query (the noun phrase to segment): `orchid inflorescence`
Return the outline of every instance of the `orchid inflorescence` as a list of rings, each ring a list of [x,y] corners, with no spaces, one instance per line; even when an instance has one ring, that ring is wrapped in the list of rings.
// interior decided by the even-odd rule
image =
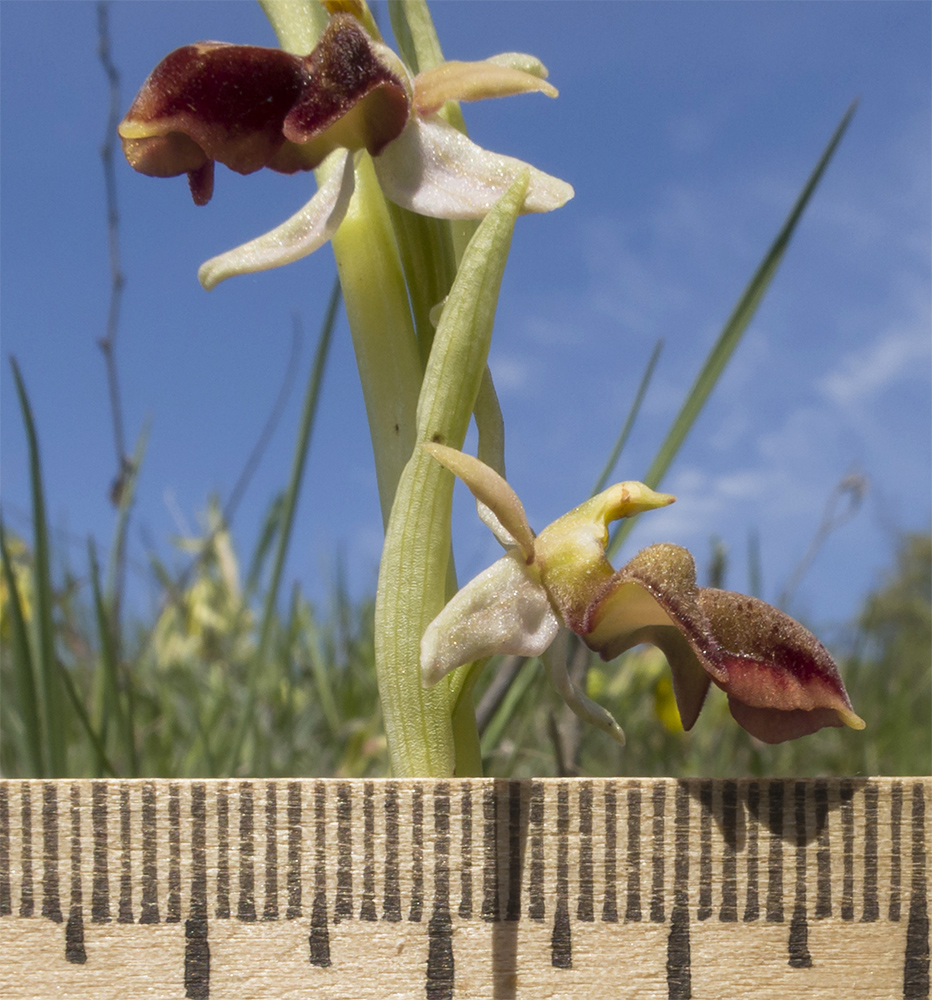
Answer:
[[[245,175],[265,167],[286,174],[315,170],[319,188],[303,209],[269,233],[202,264],[198,278],[208,290],[228,277],[292,263],[333,239],[370,422],[386,531],[376,607],[376,664],[392,764],[397,774],[441,776],[478,770],[478,739],[469,697],[476,666],[499,653],[541,658],[561,695],[578,715],[624,742],[616,719],[572,683],[566,663],[572,633],[606,661],[643,642],[659,646],[670,664],[676,701],[684,728],[692,728],[712,684],[725,691],[732,715],[752,736],[772,744],[831,726],[864,727],[852,708],[832,657],[813,635],[782,612],[753,597],[697,586],[693,558],[680,546],[655,543],[615,571],[606,554],[609,523],[670,504],[675,499],[636,482],[620,483],[592,497],[535,535],[504,473],[500,417],[486,366],[495,305],[516,215],[558,209],[574,196],[571,185],[519,160],[484,150],[465,136],[451,102],[535,92],[557,96],[540,61],[511,52],[479,62],[444,61],[424,4],[395,4],[391,15],[401,17],[417,58],[407,62],[383,43],[363,0],[326,0],[319,7],[264,3],[284,49],[202,42],[175,50],[152,71],[119,127],[125,155],[136,171],[161,178],[186,174],[195,204],[211,201],[216,162]],[[451,478],[440,465],[464,482],[477,498],[480,516],[506,550],[506,554],[447,601]],[[385,212],[384,199],[406,212],[436,220],[484,220],[467,246],[455,240],[455,281],[428,252],[420,255],[436,272],[414,277],[399,262],[413,230]],[[408,305],[420,280],[431,289],[442,285],[435,335],[419,350]],[[461,451],[473,411],[487,463]]]

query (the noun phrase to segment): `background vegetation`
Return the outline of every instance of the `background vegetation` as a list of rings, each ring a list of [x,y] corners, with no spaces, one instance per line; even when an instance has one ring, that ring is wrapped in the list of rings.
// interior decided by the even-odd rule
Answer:
[[[277,554],[287,547],[285,492],[273,500],[258,550],[242,563],[217,499],[209,501],[200,536],[175,540],[186,568],[174,571],[153,558],[149,571],[160,596],[153,617],[122,616],[115,565],[102,575],[91,545],[88,575],[77,575],[69,566],[68,546],[53,544],[47,527],[36,453],[32,540],[5,533],[0,601],[0,772],[6,776],[365,776],[386,774],[387,758],[375,680],[371,601],[352,602],[338,579],[327,607],[314,608],[298,589],[275,601]],[[606,665],[580,656],[576,674],[626,727],[627,747],[580,723],[559,700],[536,660],[490,663],[475,690],[486,773],[499,776],[572,774],[750,776],[928,773],[932,757],[930,721],[932,717],[932,535],[903,536],[887,576],[866,599],[861,613],[832,643],[853,703],[869,724],[866,732],[834,729],[774,748],[761,745],[731,721],[724,696],[715,688],[694,730],[682,732],[665,659],[652,647],[641,647]],[[728,559],[714,548],[707,583],[722,583]],[[117,515],[117,535],[124,531],[134,478],[130,476]]]

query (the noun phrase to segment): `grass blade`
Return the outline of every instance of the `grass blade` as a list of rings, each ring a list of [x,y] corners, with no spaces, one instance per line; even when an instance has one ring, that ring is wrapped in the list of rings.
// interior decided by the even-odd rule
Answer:
[[[230,751],[227,773],[232,773],[238,763],[244,742],[254,723],[255,696],[260,672],[265,666],[271,646],[279,587],[290,542],[296,509],[314,423],[325,367],[341,297],[339,281],[335,280],[328,303],[307,387],[288,485],[284,495],[272,573],[265,596],[259,641],[255,658],[249,672],[248,689],[243,718]]]
[[[327,725],[331,739],[338,740],[342,727],[342,718],[338,708],[332,682],[332,670],[326,660],[320,640],[319,628],[307,611],[303,630],[302,641],[313,681],[318,706]]]
[[[120,688],[120,676],[117,648],[113,640],[113,624],[101,587],[99,567],[93,542],[88,542],[88,557],[98,635],[100,661],[100,734],[102,745],[106,746],[112,719],[114,725],[119,748],[131,775],[135,776],[138,770],[132,721],[124,709],[123,700]]]
[[[27,438],[32,493],[34,598],[35,602],[33,625],[41,695],[42,719],[42,730],[47,750],[47,777],[62,777],[65,773],[65,741],[63,703],[61,684],[55,656],[55,637],[52,607],[53,601],[50,561],[50,551],[38,441],[32,411],[17,362],[11,357],[11,365]]]
[[[746,330],[784,255],[801,216],[844,134],[856,109],[856,100],[846,111],[779,232],[740,298],[706,360],[657,454],[643,479],[646,485],[656,489],[681,447]],[[610,556],[616,551],[633,526],[635,519],[627,519],[614,533],[607,550]]]
[[[117,772],[107,755],[99,734],[94,728],[80,694],[75,687],[73,680],[64,666],[59,664],[58,669],[62,684],[78,719],[85,732],[98,759],[98,768],[101,773],[105,773],[111,777],[117,777]]]
[[[281,519],[281,513],[285,494],[280,493],[275,496],[270,504],[249,564],[243,588],[244,595],[249,600],[258,590],[268,557],[275,539]]]
[[[664,345],[663,339],[659,339],[654,347],[630,408],[624,424],[613,449],[592,491],[593,496],[605,488],[631,433],[645,396]]]
[[[19,592],[6,542],[6,537],[2,521],[0,521],[0,554],[4,579],[8,595],[8,608],[11,619],[12,635],[12,655],[17,698],[25,736],[23,757],[28,761],[28,777],[40,777],[47,773],[40,721],[38,699],[35,681],[33,660],[26,623]]]
[[[489,721],[482,734],[481,743],[483,758],[488,758],[497,750],[507,730],[514,726],[514,717],[523,697],[540,672],[539,661],[533,657],[525,660],[510,684],[500,705]]]

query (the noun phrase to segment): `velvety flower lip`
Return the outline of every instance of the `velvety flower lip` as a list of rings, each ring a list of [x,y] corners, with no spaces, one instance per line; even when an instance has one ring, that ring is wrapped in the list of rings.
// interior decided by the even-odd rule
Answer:
[[[673,672],[674,691],[684,727],[688,730],[696,720],[711,682],[727,692],[731,714],[748,732],[767,743],[776,743],[808,734],[826,726],[865,727],[863,722],[853,711],[838,670],[827,650],[808,630],[780,610],[754,597],[696,585],[694,560],[687,550],[669,543],[649,546],[613,575],[602,596],[590,607],[582,638],[607,661],[642,641],[654,644],[664,652]]]
[[[534,58],[510,52],[482,62],[449,62],[413,77],[393,50],[371,38],[352,14],[335,13],[311,54],[301,57],[275,49],[206,41],[173,51],[150,74],[119,127],[125,155],[136,171],[161,178],[186,174],[195,204],[205,205],[212,197],[215,162],[247,175],[264,167],[287,174],[315,169],[331,156],[339,185],[325,184],[302,210],[270,233],[208,262],[198,275],[208,289],[231,275],[275,267],[311,253],[330,238],[347,211],[354,181],[346,161],[364,150],[373,157],[379,183],[388,199],[419,214],[446,219],[481,219],[524,169],[531,175],[523,212],[547,212],[561,206],[573,196],[572,186],[517,159],[481,149],[436,113],[447,100],[475,100],[534,91],[553,97],[558,93],[545,79],[546,71]]]
[[[150,74],[118,129],[128,161],[138,172],[163,177],[187,173],[196,204],[206,204],[212,192],[201,192],[197,174],[215,161],[245,175],[266,167],[285,173],[316,168],[335,148],[366,149],[375,156],[405,128],[410,102],[403,65],[386,46],[370,40],[352,16],[340,13],[331,19],[319,45],[305,58],[276,49],[209,41],[185,46],[169,54]]]
[[[305,84],[298,99],[285,118],[282,130],[286,139],[306,147],[308,143],[317,143],[311,158],[320,161],[335,148],[365,149],[374,156],[401,133],[408,116],[411,98],[405,67],[388,47],[371,39],[352,16],[338,13],[331,19],[319,45],[301,62],[306,69]]]
[[[248,174],[273,163],[285,143],[282,124],[303,89],[301,62],[283,51],[215,42],[203,42],[179,48],[162,60],[143,85],[118,129],[126,158],[134,169],[149,176],[170,177],[187,173],[194,203],[204,205],[212,196],[214,161],[219,161],[237,172]],[[246,97],[243,82],[266,96],[262,103]]]
[[[621,731],[610,715],[571,686],[556,638],[570,630],[607,661],[639,643],[651,643],[663,651],[671,668],[675,697],[684,729],[693,727],[712,682],[726,692],[733,718],[752,735],[771,744],[806,735],[826,726],[864,728],[864,722],[854,713],[837,669],[828,651],[809,631],[781,611],[753,597],[696,585],[694,558],[684,548],[666,543],[649,546],[616,572],[605,557],[609,522],[671,503],[675,499],[638,483],[621,483],[586,501],[535,536],[527,523],[522,504],[505,481],[475,458],[434,443],[423,447],[468,485],[480,504],[480,514],[508,551],[505,556],[459,591],[427,629],[421,644],[421,666],[425,684],[433,683],[458,666],[499,652],[541,656],[564,697],[578,714],[620,738]]]

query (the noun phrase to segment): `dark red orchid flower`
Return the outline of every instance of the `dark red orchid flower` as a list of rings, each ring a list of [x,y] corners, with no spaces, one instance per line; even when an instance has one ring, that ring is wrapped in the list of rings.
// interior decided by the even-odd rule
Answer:
[[[725,690],[734,719],[762,742],[777,743],[809,734],[827,726],[865,727],[854,712],[832,657],[814,635],[781,611],[753,597],[697,586],[693,559],[686,549],[670,544],[651,545],[616,572],[605,557],[609,522],[673,503],[674,498],[633,482],[617,484],[558,519],[536,536],[529,527],[520,501],[502,477],[477,459],[445,446],[430,443],[423,447],[466,483],[480,502],[480,514],[506,548],[506,555],[459,591],[426,630],[421,647],[421,665],[425,683],[431,685],[457,667],[497,653],[542,657],[563,696],[578,714],[623,741],[623,732],[610,714],[571,685],[561,645],[570,630],[607,661],[639,643],[652,643],[664,652],[672,670],[675,697],[684,729],[693,728],[711,683]]]
[[[557,92],[544,78],[547,72],[534,58],[514,53],[480,62],[448,62],[413,77],[393,50],[370,37],[353,15],[335,13],[312,53],[299,57],[277,49],[212,42],[197,43],[176,50],[159,63],[137,95],[119,128],[126,158],[136,171],[161,178],[186,174],[195,203],[205,205],[212,197],[215,162],[247,175],[264,167],[287,174],[315,169],[329,159],[320,190],[301,211],[269,234],[204,264],[199,276],[208,289],[230,275],[275,267],[311,253],[331,237],[347,212],[355,182],[354,157],[363,150],[372,156],[378,181],[387,199],[420,214],[445,219],[482,218],[522,171],[530,172],[523,212],[547,212],[562,205],[574,194],[571,186],[520,161],[481,149],[436,113],[447,100],[471,100],[536,91],[555,97]]]

